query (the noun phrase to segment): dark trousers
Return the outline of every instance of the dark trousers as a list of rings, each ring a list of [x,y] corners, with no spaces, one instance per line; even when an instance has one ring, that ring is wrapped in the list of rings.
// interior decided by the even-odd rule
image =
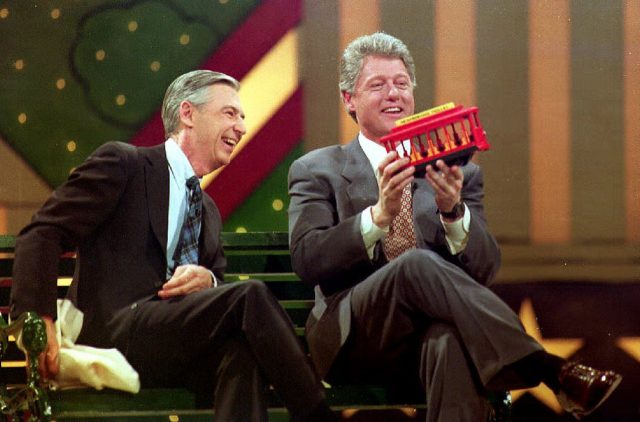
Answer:
[[[324,392],[303,351],[295,334],[290,319],[265,285],[261,281],[250,280],[245,282],[226,285],[167,300],[154,299],[138,303],[118,315],[114,323],[129,327],[128,330],[114,330],[118,335],[113,342],[124,354],[133,367],[139,372],[142,386],[186,386],[196,390],[201,405],[214,405],[217,421],[267,421],[267,385],[272,385],[291,413],[293,420],[302,420],[324,397]]]
[[[330,377],[347,377],[365,381],[388,382],[395,385],[419,386],[426,395],[429,421],[484,421],[489,410],[484,389],[498,384],[502,388],[522,388],[516,378],[509,378],[513,383],[505,386],[494,378],[505,367],[543,348],[536,341],[526,334],[517,316],[506,304],[487,288],[474,281],[465,272],[428,250],[411,250],[392,261],[353,288],[351,294],[351,332],[330,372]]]

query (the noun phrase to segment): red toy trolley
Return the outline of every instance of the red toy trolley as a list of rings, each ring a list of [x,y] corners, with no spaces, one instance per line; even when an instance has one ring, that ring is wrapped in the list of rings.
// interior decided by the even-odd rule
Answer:
[[[416,167],[416,174],[419,178],[424,175],[426,166],[430,164],[433,166],[437,160],[441,159],[449,166],[466,164],[475,152],[487,150],[490,146],[486,139],[486,134],[479,121],[477,107],[465,107],[461,105],[455,106],[452,102],[441,106],[401,119],[388,135],[381,138],[382,143],[388,152],[396,150],[401,157],[409,156],[411,165]]]

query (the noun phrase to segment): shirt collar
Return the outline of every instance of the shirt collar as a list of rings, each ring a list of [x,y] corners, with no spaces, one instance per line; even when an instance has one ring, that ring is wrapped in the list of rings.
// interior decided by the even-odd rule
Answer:
[[[369,139],[361,132],[358,133],[358,141],[369,161],[377,178],[379,179],[378,166],[387,155],[387,151],[385,147],[377,142]],[[405,156],[402,147],[398,144],[397,150],[400,157]],[[403,142],[405,148],[409,149],[408,139]]]
[[[174,139],[170,138],[165,142],[165,150],[170,171],[174,179],[178,182],[182,184],[186,183],[186,180],[195,175],[195,173],[188,159],[182,150],[175,141]]]
[[[378,166],[387,154],[386,148],[375,141],[368,139],[361,131],[358,135],[358,141],[360,145],[368,159],[372,167],[376,177],[379,177],[378,170]]]

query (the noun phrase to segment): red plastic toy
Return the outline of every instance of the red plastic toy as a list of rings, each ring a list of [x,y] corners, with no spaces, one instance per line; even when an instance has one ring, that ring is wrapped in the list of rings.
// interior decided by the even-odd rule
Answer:
[[[466,164],[475,152],[487,150],[490,146],[486,138],[486,134],[479,121],[477,107],[455,106],[449,103],[403,119],[398,122],[398,126],[394,127],[389,134],[380,139],[388,152],[396,150],[401,157],[410,156],[410,165],[416,166],[416,175],[420,177],[424,175],[426,166],[430,164],[433,166],[437,160],[441,159],[449,166]]]

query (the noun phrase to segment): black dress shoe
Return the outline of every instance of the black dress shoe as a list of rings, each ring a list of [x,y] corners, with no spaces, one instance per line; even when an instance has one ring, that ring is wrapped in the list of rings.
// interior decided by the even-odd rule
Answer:
[[[573,362],[567,362],[562,368],[559,377],[560,390],[557,394],[557,398],[564,410],[571,413],[577,420],[592,412],[602,404],[618,386],[622,379],[622,376],[612,371],[603,371]]]

